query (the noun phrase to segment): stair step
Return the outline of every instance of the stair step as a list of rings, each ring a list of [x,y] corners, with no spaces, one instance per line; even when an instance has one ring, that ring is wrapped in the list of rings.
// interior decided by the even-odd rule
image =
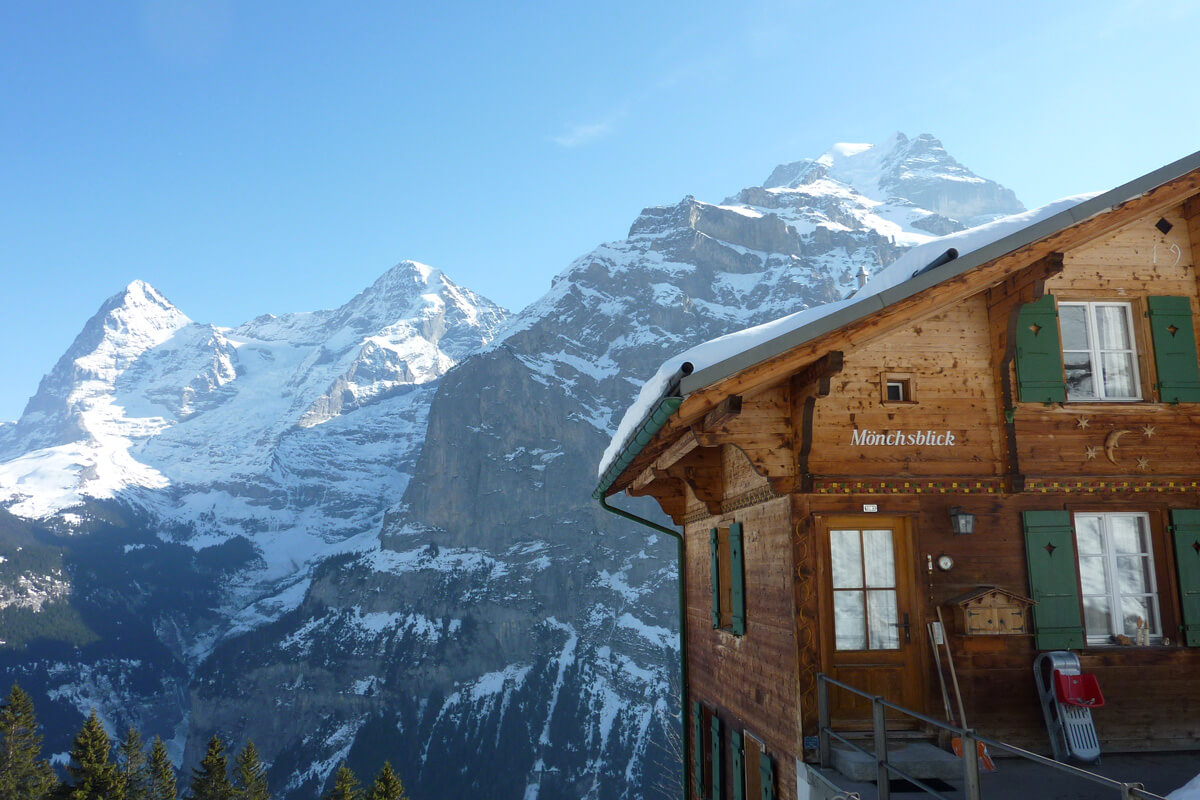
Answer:
[[[890,763],[907,774],[920,779],[936,779],[946,781],[957,781],[962,778],[962,761],[952,754],[925,741],[889,741],[888,758]],[[840,744],[834,744],[830,750],[834,768],[841,774],[854,781],[867,782],[877,780],[875,757],[858,752]]]

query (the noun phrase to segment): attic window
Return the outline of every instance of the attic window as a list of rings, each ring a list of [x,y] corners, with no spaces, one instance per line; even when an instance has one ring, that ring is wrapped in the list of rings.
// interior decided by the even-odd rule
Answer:
[[[913,382],[911,376],[906,374],[888,373],[882,376],[882,400],[884,404],[915,403],[913,395]]]

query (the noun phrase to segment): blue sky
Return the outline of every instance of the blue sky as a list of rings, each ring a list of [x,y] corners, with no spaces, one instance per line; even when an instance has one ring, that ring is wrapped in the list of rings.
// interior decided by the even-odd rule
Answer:
[[[551,277],[601,241],[622,238],[640,208],[692,195],[714,201],[761,181],[777,163],[818,155],[836,141],[879,141],[897,131],[934,133],[967,167],[1010,186],[1029,207],[1076,192],[1106,189],[1200,148],[1200,109],[1193,56],[1200,4],[1175,0],[1072,3],[855,2],[355,3],[160,2],[86,3],[51,1],[0,5],[0,419],[13,419],[98,304],[135,278],[147,279],[196,321],[232,326],[258,314],[337,307],[402,258],[424,261],[509,308],[519,309],[547,290]]]

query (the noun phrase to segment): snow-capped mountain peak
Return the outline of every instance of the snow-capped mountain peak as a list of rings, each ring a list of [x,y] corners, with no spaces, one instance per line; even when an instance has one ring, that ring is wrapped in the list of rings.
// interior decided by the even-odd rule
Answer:
[[[71,346],[39,384],[38,391],[30,400],[9,441],[10,448],[25,450],[58,445],[88,437],[96,433],[87,422],[104,404],[101,399],[112,394],[121,375],[146,352],[161,345],[191,323],[190,319],[147,282],[136,280],[104,302],[83,327]]]
[[[898,133],[880,144],[838,143],[820,157],[779,165],[763,184],[767,190],[828,193],[849,190],[874,203],[891,203],[919,207],[960,224],[958,228],[978,225],[1025,209],[1009,189],[973,173],[950,155],[936,137],[924,133],[910,140],[904,133]],[[955,229],[939,222],[927,231],[941,236]]]
[[[160,344],[181,328],[191,323],[190,319],[151,285],[141,280],[134,280],[124,289],[104,302],[95,316],[90,319],[56,368],[71,364],[75,381],[87,378],[110,381],[124,368],[146,351]]]

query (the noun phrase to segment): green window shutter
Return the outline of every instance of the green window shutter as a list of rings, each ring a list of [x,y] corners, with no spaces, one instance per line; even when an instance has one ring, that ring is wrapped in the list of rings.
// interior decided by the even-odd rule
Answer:
[[[774,765],[772,757],[764,753],[761,758],[760,765],[761,795],[761,800],[775,800],[776,796],[775,787]]]
[[[712,591],[712,624],[714,628],[719,628],[721,624],[720,576],[718,528],[711,528],[710,534],[711,577]]]
[[[743,546],[743,531],[741,523],[734,523],[730,528],[730,538],[732,597],[732,632],[736,635],[745,635],[745,592]]]
[[[1153,296],[1147,298],[1147,303],[1158,378],[1157,387],[1161,401],[1169,403],[1188,402],[1200,402],[1200,365],[1198,361],[1190,301],[1187,297]]]
[[[731,741],[732,769],[733,800],[745,800],[745,768],[743,735],[741,731],[731,731],[730,737]]]
[[[721,719],[714,714],[711,725],[712,743],[712,800],[723,800],[722,789],[723,785],[721,768],[722,764],[721,751]]]
[[[703,797],[703,734],[701,704],[697,701],[692,701],[693,771],[693,784],[696,797]]]
[[[1070,515],[1068,511],[1023,511],[1025,543],[1031,595],[1037,603],[1032,609],[1036,636],[1036,647],[1041,650],[1083,648],[1084,639],[1081,615],[1081,602],[1076,579],[1078,568]]]
[[[1057,310],[1053,295],[1046,294],[1036,301],[1023,305],[1018,313],[1015,347],[1018,389],[1018,397],[1021,402],[1066,402],[1066,391]]]
[[[1171,513],[1173,535],[1182,611],[1181,625],[1184,645],[1191,647],[1200,647],[1200,509],[1174,509]]]

